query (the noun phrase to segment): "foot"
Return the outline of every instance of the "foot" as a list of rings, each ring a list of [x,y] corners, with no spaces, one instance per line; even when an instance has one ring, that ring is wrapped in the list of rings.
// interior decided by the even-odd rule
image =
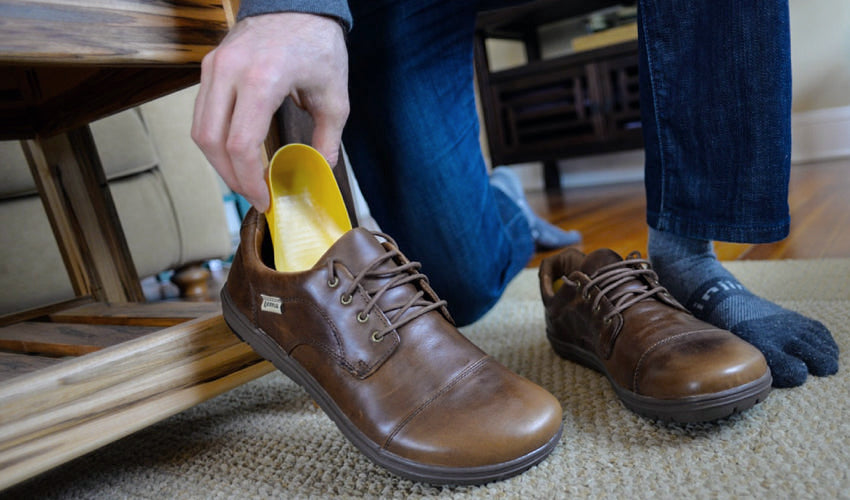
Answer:
[[[519,177],[510,168],[500,167],[494,169],[490,179],[491,185],[502,192],[520,208],[530,227],[533,239],[538,249],[544,250],[557,249],[581,242],[581,234],[576,230],[564,230],[549,223],[534,213],[527,201]]]
[[[808,373],[818,376],[835,374],[838,369],[838,347],[829,331],[822,323],[781,307],[751,293],[718,262],[710,241],[684,238],[650,228],[649,253],[651,262],[665,287],[697,317],[718,327],[730,330],[762,351],[770,366],[774,387],[792,387],[804,384]]]

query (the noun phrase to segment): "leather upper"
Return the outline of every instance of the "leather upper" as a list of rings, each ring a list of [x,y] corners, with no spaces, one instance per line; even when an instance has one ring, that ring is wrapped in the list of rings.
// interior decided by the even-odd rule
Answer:
[[[252,209],[243,224],[240,244],[225,287],[241,313],[270,337],[314,377],[356,427],[384,449],[415,461],[448,466],[475,466],[502,462],[543,447],[559,430],[561,423],[560,403],[545,390],[506,369],[467,340],[452,324],[449,313],[413,265],[401,255],[390,241],[382,242],[365,229],[354,229],[343,235],[311,269],[301,272],[277,272],[265,263],[273,260],[264,218]]]
[[[646,261],[622,258],[610,249],[599,250],[586,256],[573,248],[562,253],[544,260],[540,269],[541,292],[545,308],[548,334],[558,341],[572,345],[592,355],[603,365],[617,385],[637,394],[660,399],[674,399],[724,391],[758,379],[769,370],[760,351],[728,331],[717,328],[694,317],[662,287]]]

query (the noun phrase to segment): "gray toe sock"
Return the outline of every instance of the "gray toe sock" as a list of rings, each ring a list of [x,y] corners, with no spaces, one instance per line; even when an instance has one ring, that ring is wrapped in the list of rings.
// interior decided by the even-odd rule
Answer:
[[[581,239],[581,235],[578,231],[572,230],[567,231],[549,223],[534,213],[527,201],[521,183],[515,172],[505,167],[497,167],[491,175],[490,182],[493,187],[501,191],[519,207],[526,219],[531,230],[533,240],[539,249],[556,249],[579,243]]]
[[[730,273],[717,260],[710,241],[679,237],[670,233],[650,229],[649,242],[649,256],[662,284],[697,317],[720,328],[730,330],[762,351],[770,367],[775,387],[790,387],[800,385],[805,381],[808,372],[819,377],[836,373],[838,368],[838,348],[828,329],[819,322],[783,308],[751,293]]]

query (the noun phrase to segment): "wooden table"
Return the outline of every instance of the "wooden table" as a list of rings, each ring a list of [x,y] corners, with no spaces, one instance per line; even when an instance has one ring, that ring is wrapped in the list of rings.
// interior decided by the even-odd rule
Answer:
[[[188,303],[146,304],[88,126],[89,122],[198,82],[200,59],[218,43],[232,23],[238,0],[0,0],[0,139],[21,141],[77,298],[69,302],[0,317],[0,383],[0,490],[5,488],[273,370],[232,334],[221,317],[218,304]]]

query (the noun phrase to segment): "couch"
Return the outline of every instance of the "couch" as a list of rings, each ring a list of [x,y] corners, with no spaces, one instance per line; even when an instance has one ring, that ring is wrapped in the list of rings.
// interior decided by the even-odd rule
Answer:
[[[192,109],[197,87],[187,89],[92,123],[91,128],[135,267],[141,279],[213,259],[226,258],[232,254],[233,244],[225,213],[222,183],[190,138]],[[48,220],[20,144],[15,141],[0,141],[0,288],[0,315],[71,298],[74,294]]]

